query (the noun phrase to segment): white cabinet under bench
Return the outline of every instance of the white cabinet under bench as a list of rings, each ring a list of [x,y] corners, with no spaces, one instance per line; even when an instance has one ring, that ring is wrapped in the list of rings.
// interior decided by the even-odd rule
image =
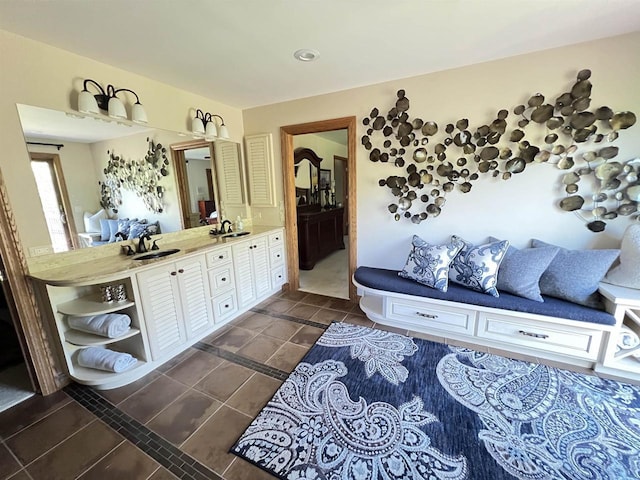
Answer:
[[[31,276],[40,303],[60,358],[69,377],[75,381],[102,389],[116,388],[136,380],[273,294],[279,292],[286,281],[285,274],[284,230],[280,227],[258,227],[250,234],[240,238],[193,237],[165,246],[160,243],[161,249],[178,248],[179,252],[161,258],[137,261],[136,257],[112,256],[40,272]],[[71,328],[69,321],[70,316],[94,317],[107,314],[128,315],[131,324],[128,330],[114,338],[87,333]],[[79,350],[93,347],[102,348],[117,354],[129,354],[137,359],[135,365],[119,373],[78,365]],[[104,287],[121,288],[120,301],[103,298]]]
[[[619,328],[620,319],[624,316],[627,323],[633,320],[636,330],[640,334],[640,296],[633,302],[627,297],[624,304],[620,304],[621,298],[614,298],[610,302],[618,312],[612,315],[606,312],[580,307],[584,320],[571,319],[552,315],[510,310],[423,296],[398,292],[393,272],[360,266],[353,280],[361,296],[360,307],[371,320],[382,324],[432,335],[439,338],[455,340],[505,351],[524,354],[537,358],[556,361],[585,368],[593,369],[602,365],[623,364],[621,357],[612,353],[615,343],[614,338]],[[624,362],[639,371],[640,363],[635,359],[628,359]],[[384,289],[385,285],[394,284],[394,288]],[[552,304],[559,300],[549,299],[547,303]],[[491,297],[491,302],[499,304],[498,300]],[[553,311],[550,305],[545,305],[546,310]],[[400,278],[398,282],[411,282]]]

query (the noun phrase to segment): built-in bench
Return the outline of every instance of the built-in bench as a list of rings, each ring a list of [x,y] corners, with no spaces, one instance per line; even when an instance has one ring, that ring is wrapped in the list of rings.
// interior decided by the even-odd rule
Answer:
[[[608,337],[606,333],[616,329],[616,317],[608,312],[587,307],[544,295],[544,302],[538,302],[502,292],[497,297],[474,291],[451,282],[446,293],[398,276],[398,271],[368,267],[359,267],[354,274],[353,281],[361,297],[360,306],[370,319],[379,323],[450,339],[459,340],[504,350],[522,353],[575,365],[593,368],[601,355],[601,347]]]

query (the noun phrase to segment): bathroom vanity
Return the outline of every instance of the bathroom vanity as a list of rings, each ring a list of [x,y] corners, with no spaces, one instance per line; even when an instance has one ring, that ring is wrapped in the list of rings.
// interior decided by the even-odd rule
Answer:
[[[116,388],[136,380],[281,289],[286,280],[284,229],[280,227],[253,227],[248,235],[232,237],[201,235],[164,244],[156,253],[176,249],[176,253],[145,260],[137,260],[139,256],[116,255],[34,273],[31,278],[59,354],[70,378],[77,382],[101,389]],[[117,338],[109,338],[70,329],[67,316],[91,316],[105,313],[124,313],[131,318],[131,329]],[[77,362],[78,351],[91,345],[133,355],[139,360],[133,368],[117,373],[82,367]],[[103,302],[101,286],[124,285],[127,297],[122,301]]]

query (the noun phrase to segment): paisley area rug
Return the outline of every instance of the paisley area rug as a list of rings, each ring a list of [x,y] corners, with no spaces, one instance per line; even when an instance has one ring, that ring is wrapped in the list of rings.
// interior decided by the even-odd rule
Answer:
[[[231,451],[279,478],[289,480],[389,480],[464,479],[491,480],[512,479],[615,480],[640,479],[640,387],[535,364],[344,323],[332,323],[236,443]]]

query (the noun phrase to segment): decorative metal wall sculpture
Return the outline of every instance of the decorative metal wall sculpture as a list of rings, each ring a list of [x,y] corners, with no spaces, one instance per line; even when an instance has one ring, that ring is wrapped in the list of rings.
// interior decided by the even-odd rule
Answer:
[[[389,188],[397,200],[387,207],[397,221],[403,216],[416,223],[440,214],[446,201],[446,195],[456,189],[467,194],[482,174],[507,180],[525,170],[529,163],[549,163],[567,172],[562,178],[567,196],[558,203],[561,209],[578,213],[581,209],[588,214],[587,227],[597,233],[605,229],[605,221],[623,215],[639,220],[640,192],[640,157],[622,162],[613,160],[618,154],[618,147],[613,145],[620,132],[636,123],[635,113],[628,111],[614,113],[610,107],[603,106],[590,111],[591,71],[585,69],[578,73],[576,83],[552,103],[547,102],[544,95],[537,93],[530,97],[526,105],[518,105],[513,109],[512,126],[508,125],[509,110],[499,110],[494,120],[473,130],[466,118],[447,124],[442,134],[437,123],[409,117],[410,102],[403,89],[398,91],[395,105],[385,116],[375,107],[362,123],[369,128],[361,140],[372,162],[393,162],[397,167],[405,169],[406,175],[393,175],[379,181],[380,186]],[[593,176],[595,192],[579,195],[581,178]],[[373,144],[374,136],[381,134],[384,138],[381,149]],[[544,138],[538,146],[528,140],[541,133]],[[417,199],[427,206],[416,213]]]
[[[107,151],[109,158],[107,165],[103,171],[106,179],[102,182],[98,182],[101,187],[101,206],[106,209],[111,209],[115,214],[122,203],[122,188],[133,191],[142,198],[147,208],[154,213],[161,213],[163,209],[164,186],[159,185],[159,181],[168,175],[169,160],[166,155],[166,148],[159,143],[157,144],[147,137],[148,150],[143,160],[126,160],[113,152]]]

